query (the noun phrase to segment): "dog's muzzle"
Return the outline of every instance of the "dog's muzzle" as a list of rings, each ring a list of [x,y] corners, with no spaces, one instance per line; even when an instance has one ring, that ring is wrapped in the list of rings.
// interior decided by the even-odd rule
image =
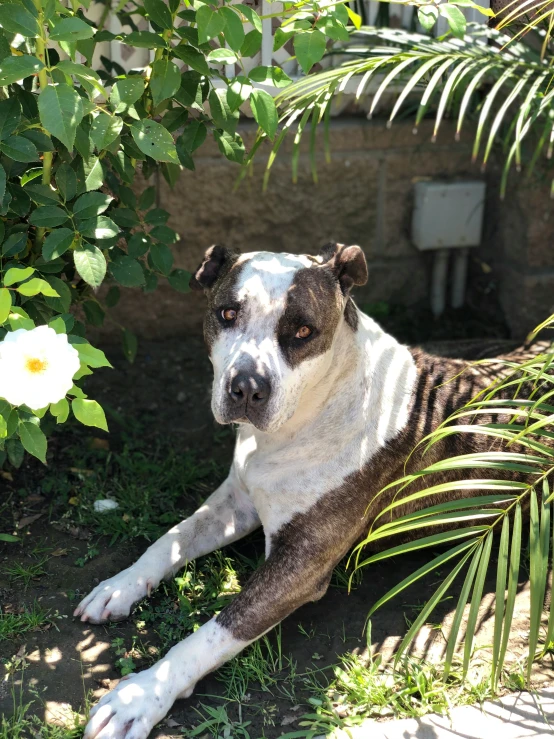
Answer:
[[[264,426],[267,409],[271,394],[271,383],[259,373],[251,370],[240,370],[230,378],[227,388],[227,393],[224,412],[226,422],[241,421],[249,421],[258,427]]]

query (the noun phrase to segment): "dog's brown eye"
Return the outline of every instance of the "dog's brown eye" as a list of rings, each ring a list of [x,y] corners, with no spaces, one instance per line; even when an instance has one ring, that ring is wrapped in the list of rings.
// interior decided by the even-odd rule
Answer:
[[[223,309],[221,312],[222,317],[225,321],[230,322],[236,320],[237,316],[237,311],[233,309]]]
[[[308,338],[312,333],[312,329],[307,326],[302,326],[297,332],[295,338],[304,339]]]

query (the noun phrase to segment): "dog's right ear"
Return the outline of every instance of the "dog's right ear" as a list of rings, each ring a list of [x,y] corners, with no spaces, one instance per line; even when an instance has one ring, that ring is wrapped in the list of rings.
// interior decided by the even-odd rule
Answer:
[[[222,274],[224,270],[227,270],[238,258],[240,252],[217,244],[210,247],[206,252],[203,261],[195,273],[191,278],[189,284],[190,288],[194,290],[207,290],[211,288]]]

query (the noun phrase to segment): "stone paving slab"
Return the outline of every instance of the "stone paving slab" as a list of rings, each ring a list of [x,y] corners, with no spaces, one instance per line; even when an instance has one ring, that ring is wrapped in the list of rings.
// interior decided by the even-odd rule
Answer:
[[[532,693],[524,692],[517,694],[511,694],[493,702],[486,702],[481,706],[464,706],[453,709],[450,716],[428,715],[420,719],[406,719],[387,722],[367,721],[360,726],[349,729],[349,735],[344,731],[333,733],[333,739],[434,739],[523,739],[530,737],[537,739],[545,739],[554,737],[554,688],[550,687]]]

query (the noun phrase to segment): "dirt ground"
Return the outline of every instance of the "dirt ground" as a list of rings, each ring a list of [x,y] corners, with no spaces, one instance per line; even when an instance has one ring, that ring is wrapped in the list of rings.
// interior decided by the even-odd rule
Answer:
[[[106,407],[111,428],[110,438],[77,428],[57,434],[51,444],[53,458],[48,468],[26,461],[18,471],[0,478],[0,485],[11,506],[3,512],[2,531],[14,530],[9,515],[18,518],[24,544],[0,543],[0,599],[3,614],[16,614],[36,603],[51,613],[49,619],[35,629],[0,642],[0,655],[7,677],[0,685],[0,713],[11,715],[15,691],[18,702],[34,701],[31,711],[42,718],[63,723],[72,710],[82,711],[86,695],[100,696],[121,677],[121,651],[114,644],[125,645],[123,652],[139,637],[143,648],[133,657],[136,670],[148,662],[143,657],[160,645],[159,622],[145,623],[136,616],[128,622],[96,627],[71,618],[77,601],[99,582],[132,563],[148,544],[144,537],[120,537],[112,546],[110,536],[97,536],[94,527],[66,517],[66,510],[88,478],[90,470],[80,469],[77,458],[72,487],[62,501],[55,496],[62,494],[48,482],[58,464],[68,464],[68,450],[81,443],[97,449],[106,457],[125,446],[125,438],[140,436],[141,449],[172,448],[177,455],[193,455],[199,466],[210,460],[216,462],[175,505],[189,512],[221,477],[232,455],[232,432],[216,427],[210,414],[210,365],[200,338],[185,341],[141,344],[134,365],[127,364],[118,347],[106,347],[115,370],[97,370],[87,385],[87,392]],[[274,674],[283,673],[283,691],[250,680],[240,701],[226,704],[233,721],[249,722],[249,736],[273,738],[298,729],[298,720],[310,707],[314,680],[329,681],[341,655],[348,652],[361,653],[367,648],[363,629],[370,606],[392,586],[430,559],[426,552],[377,564],[365,572],[362,582],[350,592],[336,583],[321,601],[303,607],[268,637],[281,656],[274,664]],[[386,605],[372,617],[371,642],[374,653],[389,653],[406,631],[408,621],[436,588],[441,576],[437,575]],[[201,681],[191,699],[177,701],[167,721],[155,730],[152,737],[182,736],[182,729],[198,725],[207,707],[221,706],[225,683],[217,673]],[[36,561],[38,544],[49,547],[43,575],[31,578],[27,587],[8,573],[12,564]],[[421,643],[420,655],[445,645],[441,628],[432,626]],[[515,650],[523,643],[527,626],[524,600],[514,620]],[[239,550],[256,559],[263,555],[263,541],[260,535],[252,537]],[[547,664],[536,676],[540,684],[554,678]],[[445,616],[456,603],[455,597],[441,604]],[[490,623],[490,607],[485,603],[480,622]],[[486,593],[494,593],[493,581],[486,584]],[[151,480],[152,495],[156,495],[156,479]]]

